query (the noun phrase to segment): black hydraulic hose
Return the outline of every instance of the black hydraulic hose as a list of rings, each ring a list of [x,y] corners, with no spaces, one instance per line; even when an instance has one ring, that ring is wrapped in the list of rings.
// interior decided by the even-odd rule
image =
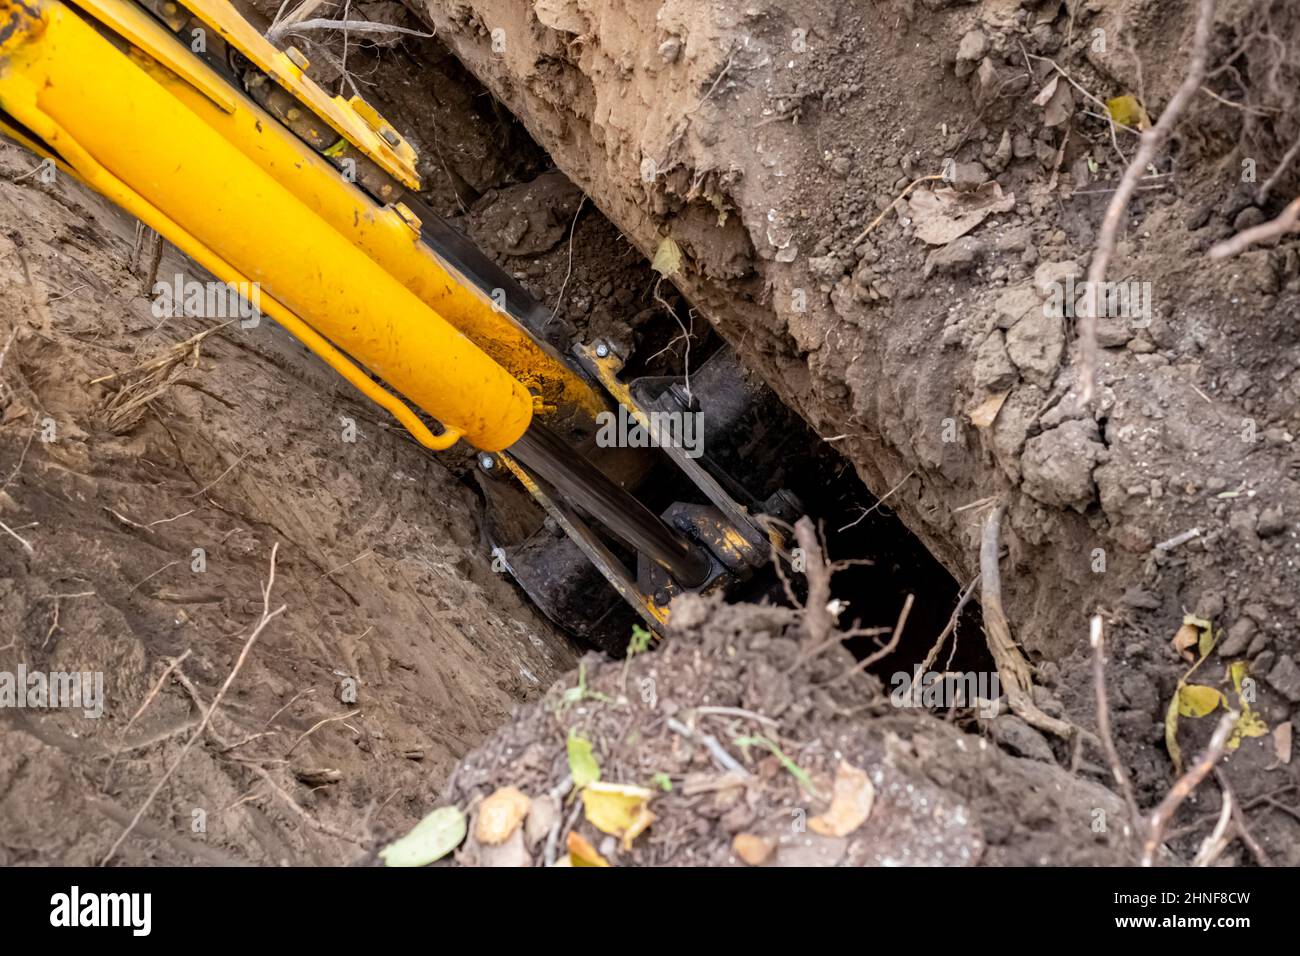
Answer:
[[[667,526],[662,520],[542,424],[534,420],[525,433],[506,451],[528,470],[551,486],[568,501],[578,505],[628,545],[662,566],[682,587],[695,588],[707,580],[711,562],[703,549]]]

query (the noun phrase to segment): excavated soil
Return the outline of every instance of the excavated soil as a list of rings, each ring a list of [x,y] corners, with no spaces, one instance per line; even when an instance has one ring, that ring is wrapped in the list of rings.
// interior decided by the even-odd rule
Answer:
[[[132,222],[74,183],[40,184],[28,155],[0,146],[4,234],[0,239],[4,405],[0,437],[0,518],[11,531],[0,548],[0,670],[103,672],[103,715],[89,720],[79,710],[5,709],[0,714],[0,863],[98,863],[193,732],[263,611],[261,588],[278,545],[271,605],[287,608],[260,635],[206,736],[185,758],[115,859],[125,863],[341,863],[355,858],[381,834],[403,830],[423,814],[422,791],[440,786],[456,760],[498,727],[514,704],[537,696],[576,660],[572,644],[536,613],[485,557],[477,494],[354,395],[279,327],[230,325],[176,354],[172,347],[221,322],[183,316],[159,320],[128,266],[134,237]],[[131,370],[170,354],[184,358],[151,398]],[[193,265],[167,250],[158,275],[201,277]],[[150,696],[171,663],[184,656],[178,668],[198,697],[172,675]]]

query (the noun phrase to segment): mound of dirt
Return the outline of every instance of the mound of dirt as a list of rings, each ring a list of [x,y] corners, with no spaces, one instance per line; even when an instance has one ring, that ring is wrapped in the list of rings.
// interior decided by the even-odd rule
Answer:
[[[688,597],[674,604],[672,635],[656,650],[617,663],[589,654],[578,673],[558,681],[542,700],[521,708],[502,730],[460,762],[441,800],[469,810],[471,835],[454,860],[464,865],[548,865],[569,860],[573,832],[613,865],[727,866],[741,864],[785,866],[1114,864],[1126,860],[1122,804],[1108,789],[1056,767],[1045,742],[1046,760],[1012,756],[983,738],[917,710],[896,709],[877,679],[857,669],[853,658],[839,647],[808,657],[801,650],[794,611]],[[602,782],[646,787],[653,821],[643,833],[625,843],[596,827],[573,790],[574,740],[590,745]],[[478,810],[492,793],[513,786],[532,800],[509,854],[475,839]]]

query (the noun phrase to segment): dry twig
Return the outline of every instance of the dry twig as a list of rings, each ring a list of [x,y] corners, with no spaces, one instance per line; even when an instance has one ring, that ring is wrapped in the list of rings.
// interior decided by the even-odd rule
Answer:
[[[1104,672],[1105,654],[1105,642],[1102,616],[1094,615],[1090,622],[1090,642],[1093,649],[1094,687],[1096,700],[1098,733],[1114,779],[1119,786],[1129,813],[1130,823],[1135,831],[1141,827],[1142,821],[1131,782],[1120,759],[1111,731],[1107,691]]]
[[[107,865],[122,844],[139,823],[158,795],[197,741],[208,728],[222,700],[244,664],[256,640],[271,621],[285,611],[287,606],[282,604],[272,611],[269,604],[274,584],[278,546],[276,542],[271,551],[268,577],[263,587],[263,608],[262,615],[250,634],[225,681],[217,692],[199,724],[183,746],[180,753],[157,782],[125,828],[101,861],[101,865]]]
[[[998,505],[988,519],[983,530],[980,555],[982,606],[987,643],[994,660],[1000,680],[1006,690],[1012,712],[1037,728],[1067,739],[1082,731],[1068,723],[1045,714],[1032,700],[1032,668],[1015,642],[1003,609],[999,562],[1001,521],[1006,509],[1004,505]]]
[[[1088,269],[1083,308],[1080,313],[1078,330],[1080,350],[1078,384],[1080,405],[1086,407],[1091,403],[1096,385],[1098,292],[1105,280],[1108,267],[1115,250],[1120,226],[1130,200],[1147,168],[1155,159],[1158,151],[1168,138],[1188,102],[1192,100],[1202,84],[1206,71],[1209,43],[1215,8],[1215,0],[1200,0],[1187,73],[1157,122],[1142,134],[1137,152],[1125,171],[1103,218],[1095,253]]]
[[[1275,219],[1244,230],[1228,239],[1215,244],[1208,252],[1209,259],[1220,260],[1233,257],[1243,252],[1252,246],[1275,239],[1294,232],[1300,232],[1300,197],[1296,197]]]
[[[1162,842],[1165,830],[1174,813],[1181,804],[1215,767],[1224,754],[1229,737],[1240,715],[1237,711],[1228,710],[1221,718],[1206,749],[1197,760],[1177,781],[1151,815],[1141,858],[1141,866],[1148,867],[1153,865],[1155,855]]]

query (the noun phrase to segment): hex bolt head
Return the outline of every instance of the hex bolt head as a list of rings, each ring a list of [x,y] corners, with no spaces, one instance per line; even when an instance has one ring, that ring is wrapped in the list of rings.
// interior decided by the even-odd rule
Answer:
[[[598,342],[595,348],[595,352],[598,357],[603,358],[608,357],[610,353],[610,349],[607,343],[603,342]]]
[[[478,457],[478,463],[480,468],[489,472],[493,470],[496,466],[496,460],[494,456],[489,453],[480,453]]]

